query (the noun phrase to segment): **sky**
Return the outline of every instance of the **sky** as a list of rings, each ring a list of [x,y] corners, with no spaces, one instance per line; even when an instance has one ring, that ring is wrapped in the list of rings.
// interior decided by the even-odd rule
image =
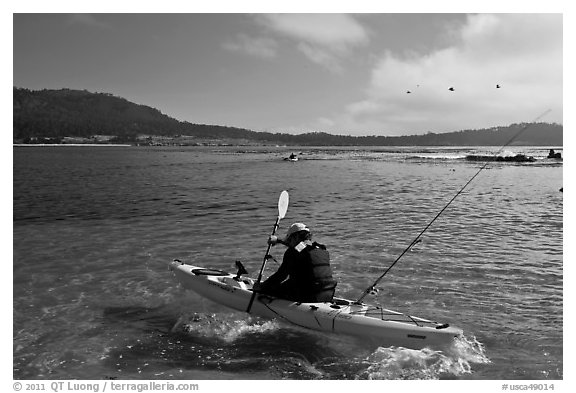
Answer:
[[[82,14],[13,13],[13,85],[34,90],[70,88],[107,93],[159,109],[163,113],[182,121],[239,127],[259,131],[294,133],[315,132],[349,135],[408,135],[494,127],[535,120],[548,109],[552,110],[539,121],[563,123],[563,15],[558,13],[236,13],[118,14],[108,13]]]

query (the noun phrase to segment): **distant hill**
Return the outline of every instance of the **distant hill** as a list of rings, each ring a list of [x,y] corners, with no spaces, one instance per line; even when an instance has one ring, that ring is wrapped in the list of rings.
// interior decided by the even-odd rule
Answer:
[[[316,132],[297,135],[282,133],[257,132],[241,128],[181,122],[162,113],[158,110],[144,105],[136,104],[110,94],[66,89],[33,91],[14,87],[13,92],[13,140],[25,143],[42,138],[60,140],[65,137],[82,137],[86,138],[96,135],[113,135],[115,141],[134,142],[139,135],[173,136],[184,135],[198,138],[246,141],[264,144],[354,146],[499,146],[505,143],[526,124],[521,124],[478,130],[466,130],[454,132],[392,137],[376,136],[363,136],[359,137],[338,135]],[[531,125],[513,145],[551,146],[562,146],[563,126],[557,124],[537,123]]]
[[[253,135],[252,131],[219,126],[201,125],[182,122],[170,117],[151,107],[130,102],[125,99],[108,94],[65,89],[33,91],[25,89],[13,88],[13,138],[23,140],[34,137],[50,138],[75,137],[88,137],[94,135],[114,135],[125,141],[133,140],[140,134],[169,136],[183,134],[215,138],[232,136],[241,138]]]

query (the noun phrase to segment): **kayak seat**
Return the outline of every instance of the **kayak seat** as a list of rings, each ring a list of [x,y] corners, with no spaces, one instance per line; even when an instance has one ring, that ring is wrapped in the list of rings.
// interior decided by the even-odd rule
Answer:
[[[316,300],[318,302],[332,302],[335,292],[336,284],[337,286],[336,282],[334,282],[323,286],[322,289],[315,294]]]

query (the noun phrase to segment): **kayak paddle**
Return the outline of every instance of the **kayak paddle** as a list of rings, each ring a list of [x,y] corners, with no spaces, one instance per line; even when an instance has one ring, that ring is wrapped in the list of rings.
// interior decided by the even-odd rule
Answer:
[[[271,236],[274,236],[279,225],[280,220],[285,217],[288,208],[289,198],[288,192],[284,190],[281,192],[278,203],[278,216],[274,225]],[[269,242],[267,249],[256,283],[254,284],[255,286],[260,283],[262,279],[262,275],[265,268],[266,263],[268,259],[271,246]],[[249,302],[246,312],[250,313],[256,294],[254,290]]]

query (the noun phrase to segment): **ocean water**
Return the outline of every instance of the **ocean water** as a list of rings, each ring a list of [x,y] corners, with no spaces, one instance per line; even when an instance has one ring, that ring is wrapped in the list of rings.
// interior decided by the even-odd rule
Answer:
[[[464,160],[467,154],[493,154],[493,148],[356,148],[146,147],[53,147],[14,147],[13,154],[13,375],[15,379],[352,379],[563,380],[563,192],[562,162],[546,159],[548,148],[510,148],[501,154],[525,153],[538,159],[530,163],[490,163],[381,282],[379,293],[365,300],[391,309],[447,323],[464,329],[464,337],[448,350],[372,347],[346,336],[326,335],[233,311],[179,288],[166,266],[173,258],[207,267],[230,270],[239,259],[256,278],[277,213],[278,196],[285,188],[290,194],[290,206],[279,230],[282,234],[292,222],[304,222],[312,228],[314,239],[328,246],[338,284],[337,295],[354,299],[382,273],[483,164]],[[300,155],[297,163],[282,160],[293,151]],[[284,249],[274,248],[271,253],[280,261]],[[270,262],[265,274],[270,274],[278,266]]]

